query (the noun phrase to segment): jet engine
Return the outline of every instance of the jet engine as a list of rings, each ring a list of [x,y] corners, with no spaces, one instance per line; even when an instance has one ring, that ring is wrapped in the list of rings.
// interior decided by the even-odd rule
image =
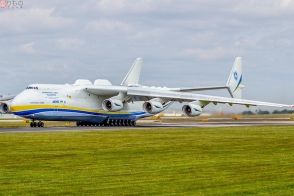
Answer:
[[[164,109],[163,105],[159,102],[157,101],[153,101],[152,100],[145,102],[143,105],[143,109],[147,112],[151,114],[156,114],[162,112]]]
[[[182,110],[185,115],[190,117],[197,116],[201,115],[203,111],[202,107],[199,104],[192,102],[188,104],[183,106],[182,109]]]
[[[102,103],[102,107],[105,111],[116,112],[114,111],[119,111],[123,109],[123,105],[122,101],[115,99],[107,99],[103,101]]]
[[[10,108],[8,104],[6,103],[0,103],[0,113],[9,113],[10,112]]]

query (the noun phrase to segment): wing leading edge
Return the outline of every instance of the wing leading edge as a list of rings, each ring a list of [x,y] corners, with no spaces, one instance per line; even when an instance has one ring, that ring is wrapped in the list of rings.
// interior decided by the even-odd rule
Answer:
[[[138,96],[150,99],[153,98],[163,98],[168,99],[172,101],[184,102],[197,101],[201,101],[207,103],[215,103],[213,104],[222,103],[226,103],[231,105],[236,104],[240,105],[244,105],[248,107],[251,106],[259,106],[280,107],[293,107],[290,105],[282,104],[266,102],[257,101],[242,99],[231,98],[216,96],[214,96],[198,94],[182,92],[176,92],[160,90],[149,89],[137,88],[129,88],[126,95],[133,96],[139,97]]]

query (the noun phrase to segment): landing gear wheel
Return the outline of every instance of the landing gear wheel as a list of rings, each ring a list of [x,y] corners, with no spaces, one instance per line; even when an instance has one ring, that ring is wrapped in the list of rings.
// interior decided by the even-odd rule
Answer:
[[[123,126],[128,126],[128,121],[127,120],[123,120]]]
[[[39,122],[35,125],[38,127],[44,127],[44,123],[40,121],[41,122]]]
[[[123,120],[119,120],[119,126],[124,126]]]
[[[132,121],[131,124],[132,126],[136,126],[136,121]]]
[[[109,126],[113,126],[113,121],[111,120],[109,120],[109,124],[108,122]]]
[[[33,121],[30,123],[30,127],[39,127],[39,123]]]
[[[114,126],[119,126],[119,124],[118,120],[114,120]]]

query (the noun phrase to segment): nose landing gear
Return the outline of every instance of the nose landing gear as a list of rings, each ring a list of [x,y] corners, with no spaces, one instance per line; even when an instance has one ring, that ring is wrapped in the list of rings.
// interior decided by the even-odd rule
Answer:
[[[44,123],[41,121],[37,122],[33,121],[30,123],[30,127],[44,127]]]

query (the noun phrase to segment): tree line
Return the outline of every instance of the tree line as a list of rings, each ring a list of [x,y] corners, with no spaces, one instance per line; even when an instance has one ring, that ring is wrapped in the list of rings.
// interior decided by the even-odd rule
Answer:
[[[293,112],[293,110],[286,110],[288,109],[280,110],[275,110],[271,112],[267,110],[262,110],[260,109],[255,112],[249,110],[247,111],[242,112],[243,115],[247,115],[262,114],[292,114]]]

